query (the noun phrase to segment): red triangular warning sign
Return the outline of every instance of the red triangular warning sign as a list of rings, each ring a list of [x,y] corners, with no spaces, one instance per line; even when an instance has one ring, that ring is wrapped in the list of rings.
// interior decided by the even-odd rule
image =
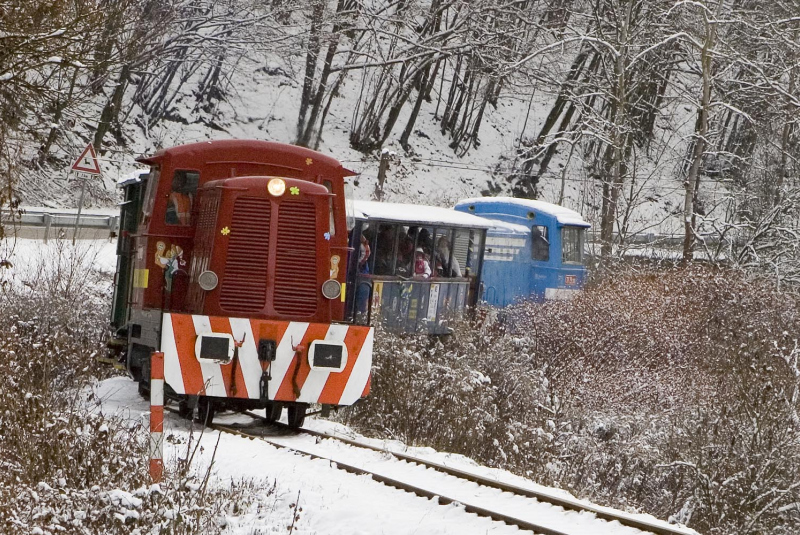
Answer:
[[[89,143],[80,156],[75,162],[71,169],[76,171],[94,174],[101,174],[95,151],[91,142]]]

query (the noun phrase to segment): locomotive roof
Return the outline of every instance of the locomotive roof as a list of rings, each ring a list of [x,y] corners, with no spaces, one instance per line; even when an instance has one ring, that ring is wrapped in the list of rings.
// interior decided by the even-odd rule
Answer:
[[[477,205],[503,205],[527,209],[550,216],[556,219],[559,224],[586,227],[591,227],[578,212],[558,205],[543,201],[508,197],[481,197],[462,200],[456,204],[457,208],[472,204]],[[489,217],[492,212],[484,212],[478,215],[485,217]],[[514,215],[505,213],[503,215]]]
[[[191,157],[198,152],[204,152],[206,158],[219,158],[220,160],[237,159],[244,161],[248,155],[255,153],[270,153],[269,162],[285,159],[296,165],[299,170],[313,164],[343,170],[342,176],[349,176],[357,174],[343,167],[341,163],[333,157],[299,146],[261,140],[227,139],[229,140],[212,140],[187,144],[159,150],[151,156],[138,158],[138,162],[150,165],[154,164],[167,155],[179,158],[184,157]],[[247,159],[260,162],[265,159],[255,155]]]
[[[429,226],[441,226],[471,228],[482,228],[487,229],[492,227],[493,223],[489,220],[466,213],[456,211],[452,209],[432,206],[423,206],[399,203],[389,203],[372,201],[354,200],[355,218],[365,220],[378,220],[412,225]]]

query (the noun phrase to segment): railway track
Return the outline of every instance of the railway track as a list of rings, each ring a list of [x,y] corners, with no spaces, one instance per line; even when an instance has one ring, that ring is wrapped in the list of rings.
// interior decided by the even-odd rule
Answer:
[[[212,424],[213,429],[253,439],[262,440],[272,445],[310,458],[327,460],[332,467],[357,475],[365,475],[383,484],[429,499],[436,500],[442,505],[458,503],[468,512],[502,522],[539,535],[599,535],[606,533],[673,535],[697,535],[693,530],[650,521],[570,499],[499,481],[400,452],[393,451],[343,437],[303,428],[296,430],[282,424],[263,425],[263,418],[251,413],[246,413],[254,419],[254,424]],[[329,440],[344,446],[335,454],[318,444]],[[574,519],[575,529],[564,530],[564,514]],[[435,487],[415,483],[420,479],[438,481]],[[469,496],[464,497],[464,480],[471,483]],[[481,502],[501,503],[503,507],[484,507]],[[396,461],[395,470],[387,469],[387,458]],[[297,440],[299,436],[312,437],[310,441]],[[436,472],[436,477],[431,478],[431,472]]]

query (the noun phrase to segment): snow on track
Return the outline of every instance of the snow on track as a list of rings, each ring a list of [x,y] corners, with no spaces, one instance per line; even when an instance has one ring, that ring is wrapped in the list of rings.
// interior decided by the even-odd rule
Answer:
[[[289,434],[277,428],[255,426],[250,416],[223,414],[216,419],[219,424],[241,426],[242,431],[261,431],[271,441],[334,460],[316,459],[274,446],[264,441],[216,431],[194,429],[194,437],[202,447],[196,455],[197,470],[212,465],[212,483],[224,485],[236,480],[277,481],[278,493],[275,510],[268,519],[253,515],[229,520],[226,533],[240,534],[284,532],[291,519],[293,505],[298,496],[302,511],[293,531],[299,534],[395,535],[504,534],[531,532],[467,512],[462,504],[471,504],[571,535],[635,535],[647,532],[599,519],[592,513],[567,511],[560,507],[463,480],[414,463],[399,460],[390,455],[348,445],[337,440],[317,438],[307,434]],[[145,418],[150,406],[137,395],[135,383],[125,377],[103,381],[97,389],[105,412],[125,411],[133,418]],[[449,505],[440,505],[438,500],[420,497],[379,483],[367,475],[354,475],[335,468],[337,461],[420,487],[457,501]],[[165,435],[174,437],[165,441],[165,462],[186,456],[191,423],[169,413],[165,419]],[[447,464],[474,473],[503,474],[502,479],[524,487],[535,486],[531,482],[505,472],[476,466],[467,459],[422,448],[431,456],[448,457]],[[309,419],[306,426],[353,434],[347,428],[330,422]],[[547,489],[563,499],[569,495],[557,489]],[[403,445],[393,444],[393,448],[401,449]],[[695,532],[684,528],[687,535]]]

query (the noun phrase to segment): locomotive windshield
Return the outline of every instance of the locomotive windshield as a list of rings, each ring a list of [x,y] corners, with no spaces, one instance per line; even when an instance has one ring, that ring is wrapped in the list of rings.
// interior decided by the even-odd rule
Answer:
[[[566,226],[562,228],[562,263],[582,264],[583,259],[583,251],[584,233],[585,229],[581,227],[571,226]]]
[[[174,225],[187,226],[191,224],[191,215],[194,198],[196,194],[200,178],[200,173],[196,171],[184,170],[175,170],[173,177],[167,207],[165,214],[165,224]]]
[[[531,254],[533,260],[544,261],[549,261],[550,256],[549,252],[550,248],[550,242],[549,238],[548,227],[543,225],[534,225],[532,228],[532,241]]]

